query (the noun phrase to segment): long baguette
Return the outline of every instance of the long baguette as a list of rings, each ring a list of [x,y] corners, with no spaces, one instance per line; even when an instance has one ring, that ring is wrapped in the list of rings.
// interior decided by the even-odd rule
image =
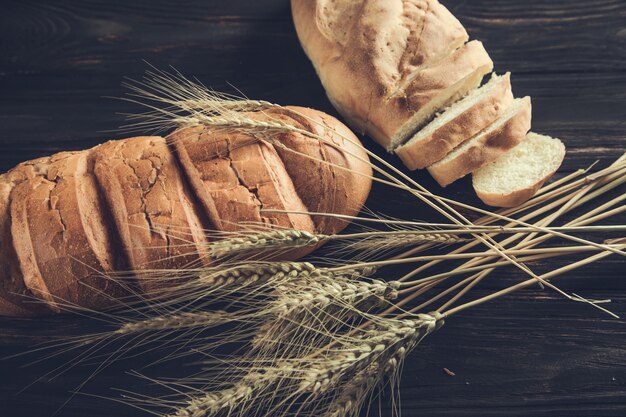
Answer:
[[[355,136],[336,119],[315,110],[293,107],[283,107],[252,114],[259,121],[282,121],[322,136],[338,146],[332,146],[294,132],[276,134],[273,139],[285,145],[278,148],[247,134],[201,127],[182,128],[168,137],[141,137],[109,142],[81,152],[66,152],[24,163],[0,176],[0,255],[6,266],[0,273],[0,315],[24,316],[62,311],[67,304],[96,310],[104,308],[126,292],[105,276],[113,271],[126,270],[134,272],[135,284],[139,290],[149,294],[162,290],[147,278],[150,270],[164,268],[180,268],[207,262],[203,254],[206,243],[205,229],[224,231],[238,230],[242,222],[260,222],[272,227],[296,228],[314,233],[334,233],[344,228],[346,223],[311,217],[306,211],[355,215],[369,194],[372,172],[366,154]],[[266,214],[261,208],[305,212],[301,214]],[[312,249],[305,249],[285,256],[302,256]]]

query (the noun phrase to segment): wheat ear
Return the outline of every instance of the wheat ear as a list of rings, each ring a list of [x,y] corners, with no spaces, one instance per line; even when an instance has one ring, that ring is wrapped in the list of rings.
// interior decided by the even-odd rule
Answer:
[[[132,333],[151,331],[182,330],[187,328],[200,327],[206,328],[221,324],[229,321],[229,315],[224,311],[209,311],[205,312],[184,312],[177,314],[159,316],[145,320],[127,323],[123,325],[114,333],[124,335]]]

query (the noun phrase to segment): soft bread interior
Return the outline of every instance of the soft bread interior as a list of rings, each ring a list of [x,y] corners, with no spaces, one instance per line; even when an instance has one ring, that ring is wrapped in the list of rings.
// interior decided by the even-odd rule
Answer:
[[[486,129],[481,132],[457,147],[445,157],[428,168],[435,168],[454,159],[463,153],[469,148],[473,146],[475,142],[480,141],[483,137],[491,134],[497,130],[520,111],[525,104],[526,98],[522,99],[516,99],[513,103],[507,110],[504,115]]]
[[[421,108],[405,123],[401,127],[393,137],[389,146],[388,151],[392,151],[407,140],[420,128],[433,118],[438,112],[456,102],[465,96],[471,91],[476,89],[480,84],[484,76],[492,70],[493,64],[486,64],[479,67],[470,74],[464,78],[445,89],[429,102]]]
[[[447,124],[459,115],[476,105],[484,96],[489,94],[498,88],[502,88],[501,84],[507,80],[510,73],[500,76],[494,73],[486,84],[479,88],[472,91],[459,101],[453,104],[440,114],[422,129],[416,133],[403,145],[399,147],[412,146],[418,146],[417,144],[430,136],[439,129]]]
[[[497,194],[505,196],[524,189],[535,186],[539,182],[543,183],[547,178],[558,169],[565,155],[565,145],[558,139],[530,132],[521,143],[495,161],[473,172],[473,186],[479,193]]]

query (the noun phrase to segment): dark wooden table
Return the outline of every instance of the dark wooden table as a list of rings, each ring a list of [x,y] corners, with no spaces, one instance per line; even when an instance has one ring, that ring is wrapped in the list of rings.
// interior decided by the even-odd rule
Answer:
[[[116,112],[133,111],[135,107],[103,96],[121,96],[123,76],[139,77],[146,68],[145,60],[160,68],[173,67],[219,90],[232,91],[229,82],[250,97],[313,107],[335,114],[295,36],[287,1],[274,0],[149,0],[70,0],[38,1],[17,0],[0,2],[0,172],[23,160],[67,149],[83,149],[120,135],[108,133],[123,122]],[[405,416],[626,416],[626,321],[611,318],[590,307],[562,299],[553,293],[535,288],[476,308],[451,319],[442,330],[425,341],[407,361],[402,380],[402,409]],[[467,27],[472,37],[483,41],[500,71],[511,70],[516,96],[532,95],[534,106],[533,129],[563,138],[569,151],[559,176],[598,161],[604,167],[623,152],[626,138],[626,0],[473,0],[445,2]],[[0,417],[49,417],[69,396],[68,392],[84,380],[93,367],[72,368],[53,380],[47,377],[23,389],[72,357],[63,356],[24,368],[36,355],[0,361]],[[4,357],[30,349],[51,337],[83,333],[95,329],[93,321],[68,316],[29,320],[0,318],[0,357]],[[612,299],[611,310],[626,318],[626,262],[613,258],[577,271],[558,281],[564,289],[591,297]],[[139,358],[112,365],[85,386],[83,392],[111,398],[120,395],[112,387],[147,392],[150,388],[125,372],[139,367],[150,358]],[[429,218],[430,212],[409,196],[376,186],[367,205],[374,210],[407,218]],[[105,399],[78,395],[59,412],[59,416],[138,416],[144,413]],[[441,192],[425,173],[411,174],[428,187],[458,199],[477,204],[468,178]],[[478,295],[523,277],[516,272],[497,273],[474,293]],[[151,373],[167,376],[182,364],[169,362]],[[383,416],[391,413],[388,401],[382,401]],[[365,144],[373,150],[380,150],[366,139]],[[625,216],[609,221],[624,224]],[[451,369],[457,376],[447,375],[442,368]],[[533,264],[536,272],[547,265]]]

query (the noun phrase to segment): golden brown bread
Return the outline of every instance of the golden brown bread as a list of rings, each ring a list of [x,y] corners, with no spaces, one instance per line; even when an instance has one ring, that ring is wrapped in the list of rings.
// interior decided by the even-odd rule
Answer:
[[[294,126],[320,135],[342,148],[330,146],[296,132],[273,134],[273,140],[285,146],[274,146],[247,134],[219,131],[206,127],[187,128],[176,131],[166,139],[159,137],[141,137],[109,142],[83,152],[66,152],[24,163],[0,177],[0,254],[7,265],[0,274],[0,314],[19,316],[48,313],[60,310],[66,303],[93,309],[105,308],[113,299],[125,293],[104,275],[127,267],[134,271],[135,285],[145,293],[151,294],[163,288],[155,288],[144,269],[180,268],[201,262],[206,239],[202,229],[237,230],[239,223],[260,221],[268,225],[302,229],[310,232],[335,233],[345,227],[345,223],[319,216],[309,216],[308,210],[350,215],[356,214],[369,194],[372,172],[365,152],[356,137],[336,119],[314,110],[294,107],[274,109],[249,115],[260,120],[282,120]],[[261,212],[261,208],[301,212],[297,214]],[[312,249],[307,248],[287,256],[301,256]],[[40,303],[29,303],[29,298],[39,299]],[[305,155],[299,155],[285,148],[290,148]]]
[[[354,134],[343,124],[338,124],[334,118],[324,113],[301,107],[291,106],[287,108],[275,108],[265,114],[321,136],[333,146],[302,135],[282,135],[280,141],[287,146],[275,148],[291,178],[304,204],[309,212],[334,213],[337,207],[342,207],[344,215],[357,215],[363,203],[363,190],[370,190],[372,171],[367,154],[358,141],[354,141]],[[324,216],[312,216],[317,233],[333,234],[340,231],[348,224],[345,220]],[[319,198],[320,194],[326,198]],[[339,170],[336,166],[343,167]]]
[[[390,151],[437,112],[479,85],[483,75],[491,71],[492,63],[481,43],[476,41],[463,45],[469,39],[465,29],[451,13],[436,0],[347,0],[339,3],[329,0],[291,0],[292,12],[299,39],[316,70],[331,102],[353,127],[372,136],[377,142]]]
[[[0,176],[0,259],[13,260],[12,262],[4,262],[3,268],[0,268],[0,311],[3,315],[24,316],[39,314],[47,309],[43,303],[39,303],[25,284],[20,268],[14,246],[11,231],[11,193],[14,187],[24,181],[36,175],[48,163],[49,157],[44,157],[20,164],[10,171]]]
[[[449,152],[487,127],[503,114],[514,99],[511,89],[509,72],[501,77],[493,76],[491,81],[448,109],[423,129],[415,134],[410,140],[400,147],[396,148],[395,152],[401,159],[407,168],[412,170],[425,168],[444,158]]]
[[[120,238],[124,254],[137,277],[137,282],[143,292],[153,291],[149,278],[138,272],[145,270],[168,269],[195,265],[199,262],[202,248],[206,246],[206,240],[202,231],[203,225],[184,183],[176,161],[164,138],[158,137],[138,137],[119,141],[110,141],[93,149],[90,156],[94,165],[94,172],[108,206],[111,210],[115,226]]]
[[[16,185],[11,194],[11,231],[14,246],[22,271],[24,283],[36,296],[46,301],[47,305],[55,311],[59,310],[58,303],[73,305],[78,304],[89,308],[106,305],[110,297],[121,296],[122,290],[110,280],[92,272],[111,272],[125,266],[112,252],[113,243],[109,235],[110,226],[103,216],[103,205],[93,178],[88,172],[85,152],[63,152],[50,157],[41,167],[41,171]]]
[[[312,63],[332,104],[355,129],[367,134],[390,152],[395,152],[410,170],[427,168],[440,185],[445,186],[497,158],[519,143],[529,129],[531,119],[529,99],[525,99],[523,107],[503,123],[494,125],[515,102],[508,73],[500,77],[494,75],[488,83],[479,88],[483,77],[493,69],[492,61],[480,41],[472,41],[459,21],[436,0],[291,0],[292,16],[301,45]],[[533,189],[529,188],[526,192],[517,194],[515,199],[506,199],[506,204],[526,198]]]
[[[464,143],[448,154],[445,158],[430,166],[428,170],[435,180],[443,187],[495,160],[520,143],[530,129],[532,109],[530,97],[526,97],[522,99],[516,99],[502,116],[486,129]]]

